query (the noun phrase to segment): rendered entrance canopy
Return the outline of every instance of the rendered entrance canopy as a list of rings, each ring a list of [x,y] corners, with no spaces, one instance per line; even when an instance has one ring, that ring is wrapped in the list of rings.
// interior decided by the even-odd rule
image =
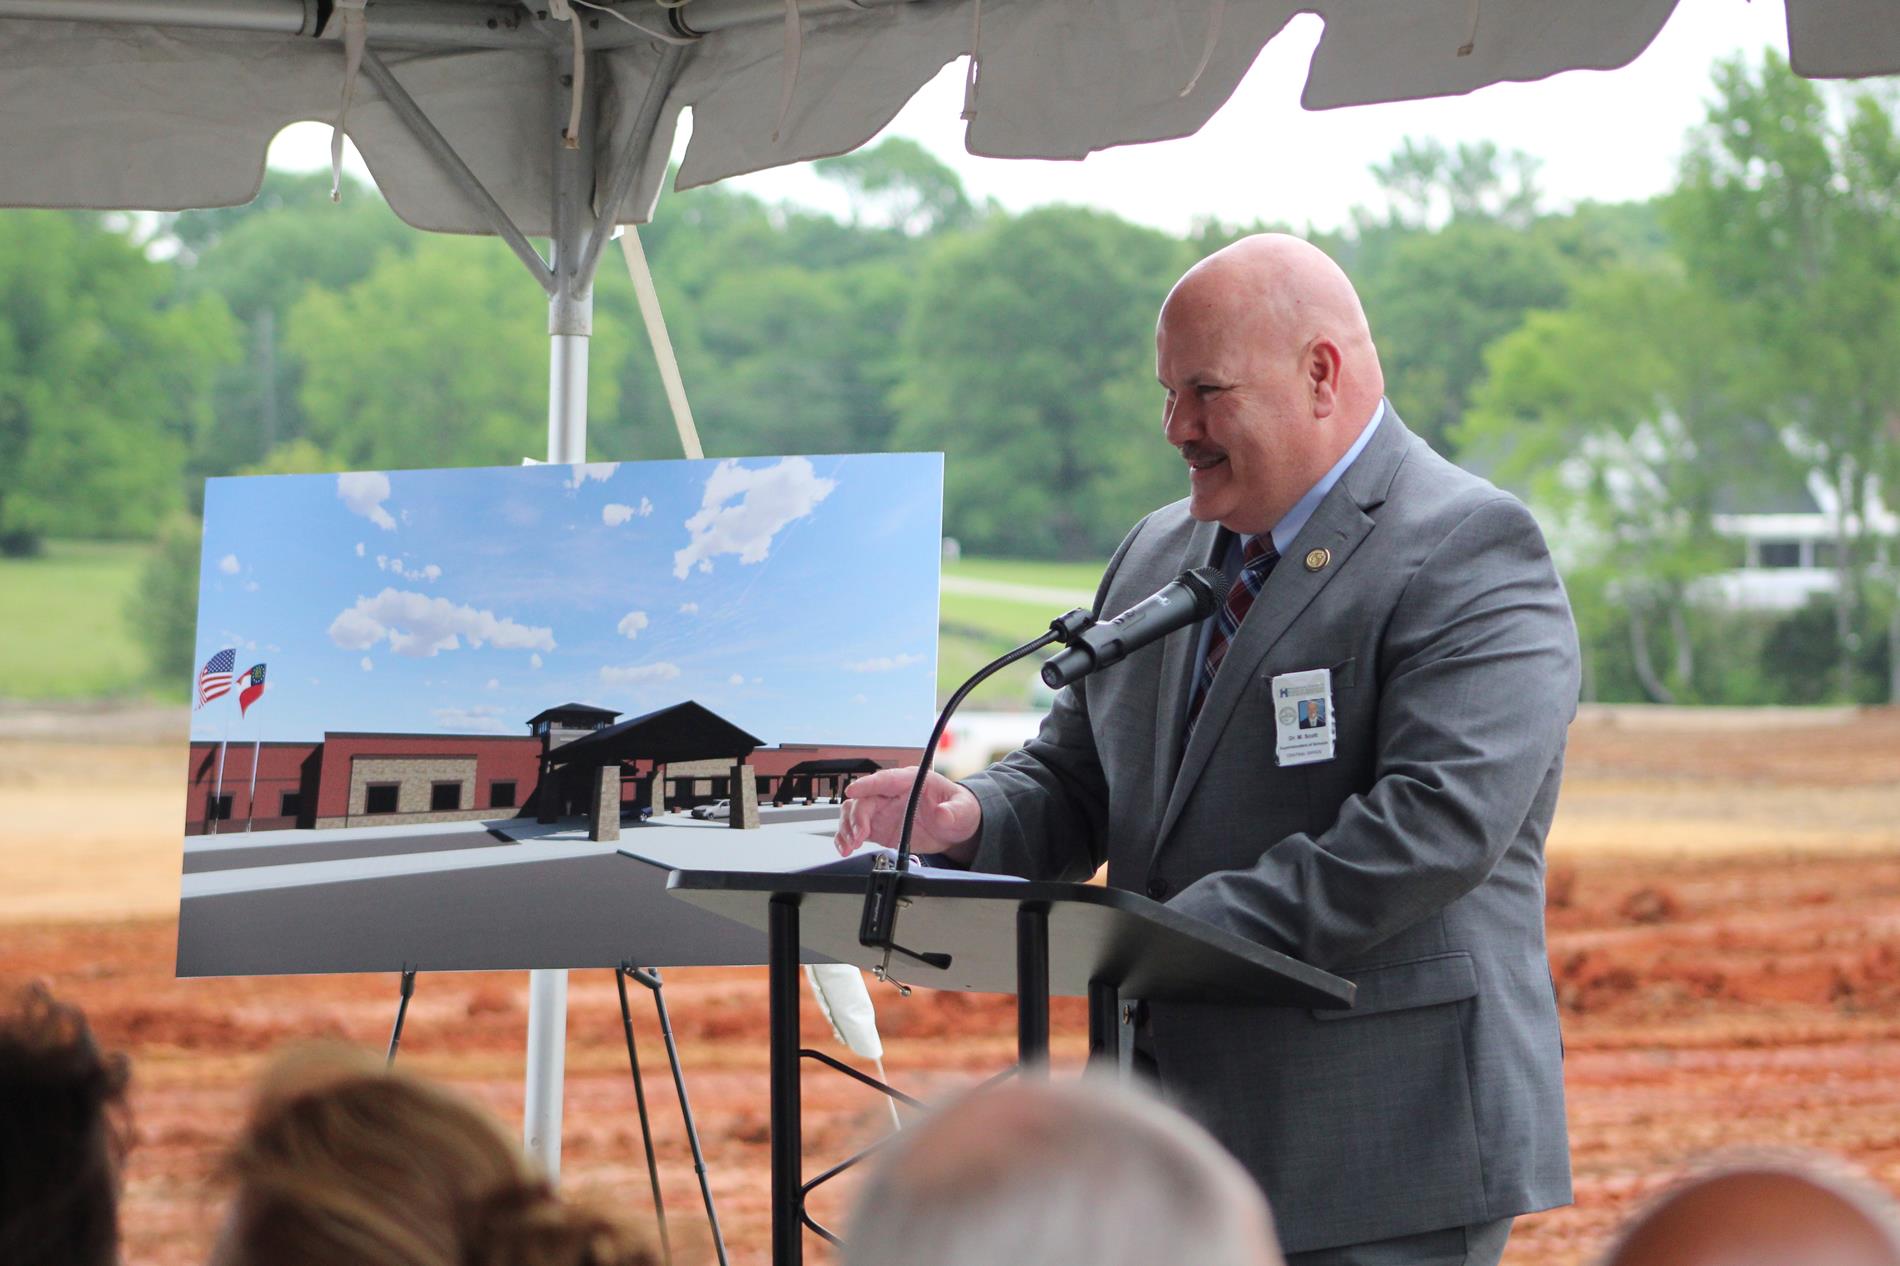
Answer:
[[[942,463],[935,453],[375,472],[211,480],[207,486],[180,914],[179,974],[586,967],[759,961],[753,938],[708,936],[704,917],[684,908],[629,932],[626,917],[665,877],[616,857],[622,845],[691,850],[709,866],[799,869],[829,857],[841,791],[854,776],[914,761],[934,715]]]

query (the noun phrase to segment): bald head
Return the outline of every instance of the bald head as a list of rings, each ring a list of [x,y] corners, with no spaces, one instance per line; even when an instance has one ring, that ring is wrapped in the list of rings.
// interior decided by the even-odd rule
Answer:
[[[1241,240],[1199,262],[1176,284],[1163,306],[1157,328],[1157,374],[1168,393],[1167,437],[1189,463],[1194,517],[1217,520],[1241,534],[1267,530],[1344,455],[1377,410],[1384,393],[1383,375],[1362,305],[1350,281],[1334,261],[1308,242],[1283,234],[1259,234]]]
[[[1350,279],[1330,257],[1310,243],[1287,234],[1267,233],[1248,236],[1199,261],[1176,283],[1163,309],[1162,320],[1174,305],[1203,305],[1248,330],[1248,336],[1274,342],[1294,355],[1313,340],[1329,339],[1340,348],[1352,380],[1341,387],[1354,397],[1347,403],[1369,407],[1383,395],[1383,378],[1364,309]]]
[[[1149,1266],[1164,1262],[1192,1262],[1199,1266],[1283,1266],[1264,1198],[1246,1172],[1201,1129],[1169,1107],[1112,1085],[1085,1080],[1080,1083],[1019,1082],[975,1093],[905,1130],[890,1148],[860,1197],[845,1251],[846,1266],[999,1266]]]
[[[1788,1162],[1740,1166],[1696,1178],[1664,1194],[1624,1230],[1602,1266],[1900,1266],[1900,1231],[1891,1199],[1871,1187],[1810,1163]]]

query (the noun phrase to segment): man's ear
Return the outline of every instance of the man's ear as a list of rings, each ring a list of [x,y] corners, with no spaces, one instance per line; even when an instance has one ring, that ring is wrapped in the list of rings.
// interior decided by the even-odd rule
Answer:
[[[1303,370],[1313,402],[1314,415],[1318,418],[1328,418],[1337,410],[1342,359],[1339,347],[1329,339],[1320,338],[1308,347],[1303,366]]]

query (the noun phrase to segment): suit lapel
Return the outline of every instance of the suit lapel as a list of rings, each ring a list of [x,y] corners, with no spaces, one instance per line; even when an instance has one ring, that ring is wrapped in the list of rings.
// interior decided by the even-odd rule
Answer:
[[[1200,625],[1165,640],[1156,713],[1154,788],[1154,804],[1165,804],[1181,760],[1181,744],[1190,691],[1196,669],[1195,654],[1200,638]],[[1195,523],[1183,555],[1186,568],[1221,565],[1216,553],[1223,539],[1217,523]]]
[[[1179,764],[1155,840],[1157,853],[1175,824],[1258,667],[1316,597],[1339,573],[1376,524],[1370,512],[1381,504],[1411,444],[1416,442],[1390,409],[1371,441],[1323,500],[1273,570],[1258,599],[1242,623],[1218,671],[1185,751],[1180,746],[1185,717],[1186,676],[1180,673],[1164,677],[1164,689],[1180,692],[1179,709],[1161,709],[1173,722],[1168,745],[1157,744],[1156,750],[1179,755]],[[1321,548],[1331,555],[1317,571],[1306,566],[1306,555]],[[1192,645],[1177,653],[1191,659]]]

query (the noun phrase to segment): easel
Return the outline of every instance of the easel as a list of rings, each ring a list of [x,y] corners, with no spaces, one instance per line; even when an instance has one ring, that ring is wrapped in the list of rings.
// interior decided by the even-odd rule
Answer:
[[[727,1253],[715,1205],[658,969],[640,969],[628,960],[614,971],[620,1010],[663,1262],[670,1266],[673,1260],[653,1138],[626,982],[631,980],[650,991],[653,1001],[718,1262],[727,1266]],[[386,1068],[394,1065],[419,969],[405,966],[400,975],[398,1006],[387,1049]],[[863,1076],[847,1068],[853,1076]]]

